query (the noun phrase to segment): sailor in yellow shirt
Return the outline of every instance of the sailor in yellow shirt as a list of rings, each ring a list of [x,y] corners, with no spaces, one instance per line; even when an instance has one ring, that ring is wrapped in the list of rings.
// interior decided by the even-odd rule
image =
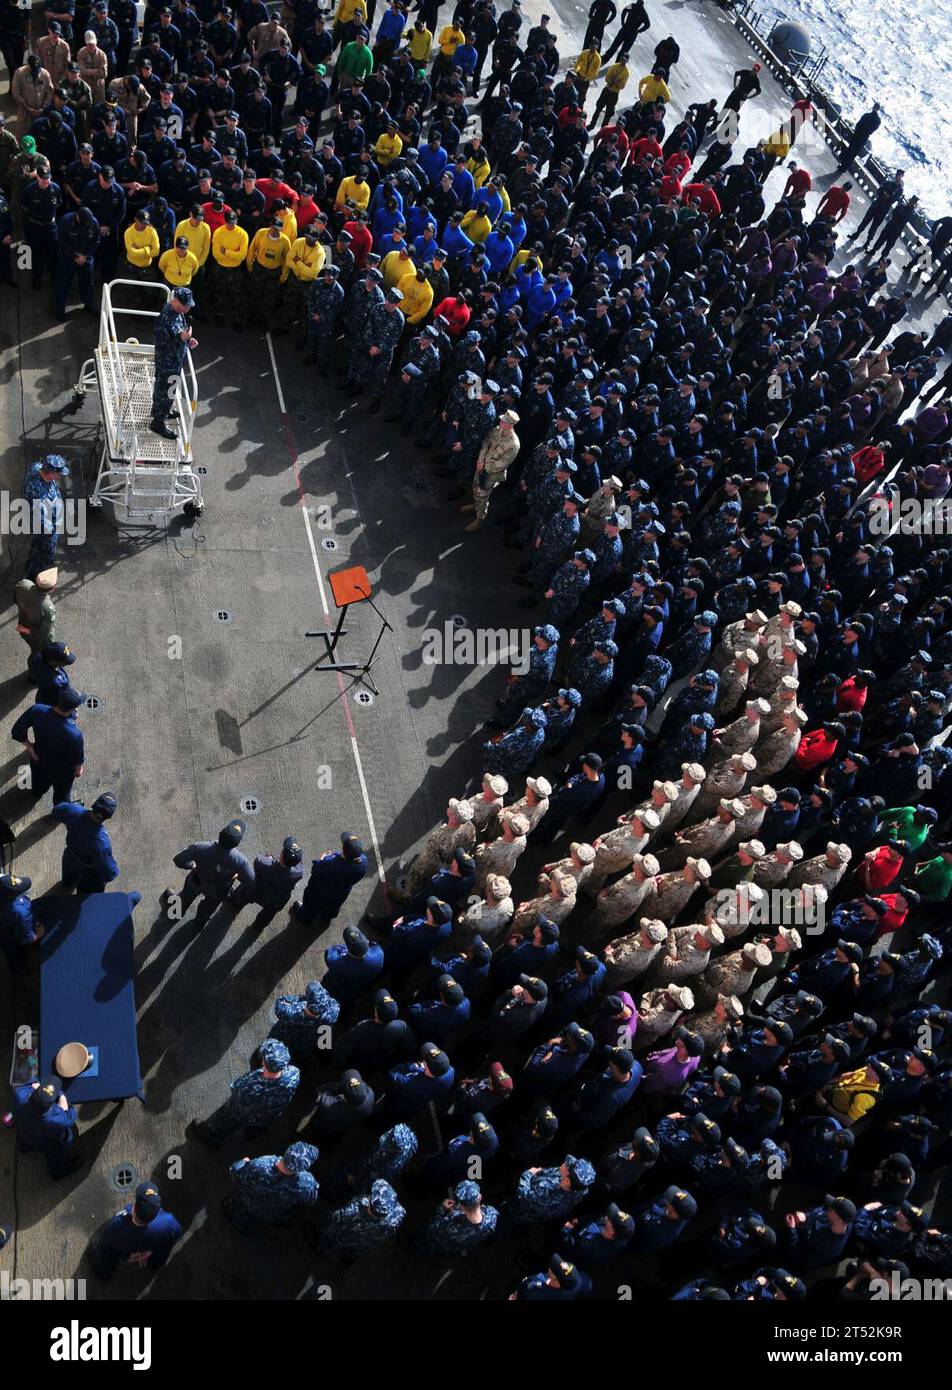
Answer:
[[[295,240],[286,259],[281,273],[282,293],[277,334],[283,334],[296,327],[298,344],[303,347],[306,327],[306,302],[310,287],[323,269],[326,258],[325,247],[319,242],[319,228],[311,223],[300,238]]]
[[[369,205],[371,191],[370,186],[364,175],[358,172],[341,180],[335,199],[335,209],[339,212],[344,212],[351,208],[361,211],[365,211]]]
[[[457,47],[465,42],[465,36],[462,30],[456,25],[452,23],[445,26],[440,32],[437,40],[440,50],[434,61],[431,76],[431,82],[434,87],[444,75],[448,74],[452,68],[452,59]]]
[[[280,288],[281,273],[292,244],[283,232],[280,221],[274,219],[269,227],[259,229],[255,234],[248,251],[246,263],[251,273],[250,300],[250,313],[252,322],[260,324],[267,328],[271,327]]]
[[[403,142],[398,132],[398,128],[396,122],[388,122],[386,129],[378,138],[374,147],[376,162],[379,168],[386,169],[402,154]]]
[[[589,86],[598,76],[602,61],[599,51],[593,46],[582,50],[575,64],[574,73],[579,80],[577,84],[579,92],[578,106],[584,108],[586,102]]]
[[[368,12],[366,0],[340,0],[334,13],[333,36],[335,44],[349,42],[353,37],[353,33],[350,29],[345,33],[345,27],[349,25],[355,28],[359,24],[366,25]]]
[[[488,205],[483,202],[478,202],[476,207],[465,214],[462,220],[461,229],[473,242],[481,244],[485,242],[492,228],[488,213]]]
[[[190,251],[187,237],[176,237],[174,247],[161,255],[158,263],[160,272],[167,285],[172,288],[190,285],[195,274],[199,269],[196,256]]]
[[[881,1091],[881,1079],[872,1066],[862,1066],[854,1070],[842,1073],[825,1087],[819,1096],[823,1106],[845,1126],[851,1127],[866,1116],[877,1104]]]
[[[186,237],[189,251],[196,257],[197,268],[190,283],[195,302],[195,317],[200,320],[204,320],[204,313],[209,275],[205,268],[211,249],[211,231],[204,217],[203,210],[198,203],[191,207],[190,216],[179,222],[175,229],[175,239]]]
[[[424,64],[428,62],[433,43],[433,35],[422,20],[418,19],[409,33],[407,41],[408,50],[413,61],[418,64]]]
[[[398,281],[397,288],[404,294],[401,309],[409,326],[419,325],[427,315],[432,307],[434,296],[433,288],[427,279],[422,269],[414,269],[413,273],[407,273]]]
[[[271,210],[272,220],[278,220],[281,224],[282,230],[292,245],[298,238],[297,220],[293,208],[286,204],[282,198],[274,199]]]
[[[407,275],[416,273],[416,269],[409,247],[404,245],[386,254],[381,261],[379,268],[384,278],[384,290],[399,287],[401,280]]]
[[[134,214],[134,223],[125,230],[124,237],[128,278],[149,282],[153,281],[152,267],[160,252],[159,240],[155,228],[150,225],[150,216],[147,210],[141,209]]]
[[[642,78],[639,84],[639,99],[643,102],[655,102],[660,101],[666,103],[671,102],[671,94],[665,79],[664,69],[657,68]]]
[[[598,98],[593,117],[593,124],[597,122],[600,112],[605,111],[603,125],[609,122],[614,114],[621,93],[627,85],[631,75],[627,53],[622,53],[617,61],[607,68],[604,75],[605,84]]]
[[[230,209],[224,213],[225,221],[212,235],[212,271],[210,287],[211,304],[216,324],[221,326],[228,316],[236,332],[242,332],[245,318],[247,281],[245,271],[245,263],[249,246],[249,234],[238,225],[237,213]]]
[[[481,188],[489,177],[491,170],[490,162],[482,145],[471,150],[465,166],[472,176],[477,189]]]
[[[207,261],[211,248],[211,231],[204,217],[204,213],[200,205],[196,204],[192,207],[190,216],[179,222],[175,229],[175,238],[185,237],[190,251],[195,255],[198,266],[203,267]]]

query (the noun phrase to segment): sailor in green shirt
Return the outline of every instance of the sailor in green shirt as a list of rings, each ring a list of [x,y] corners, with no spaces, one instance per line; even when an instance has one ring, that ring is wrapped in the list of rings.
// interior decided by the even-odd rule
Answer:
[[[946,901],[952,891],[952,845],[943,848],[937,856],[919,865],[915,871],[914,886],[925,902],[940,903]]]
[[[372,72],[374,64],[372,53],[363,34],[358,34],[355,40],[342,47],[335,74],[338,84],[348,89],[355,78],[362,80]]]
[[[906,806],[888,809],[883,813],[881,824],[891,838],[906,843],[907,853],[915,854],[922,848],[928,838],[932,826],[937,822],[938,816],[934,808],[921,806]]]

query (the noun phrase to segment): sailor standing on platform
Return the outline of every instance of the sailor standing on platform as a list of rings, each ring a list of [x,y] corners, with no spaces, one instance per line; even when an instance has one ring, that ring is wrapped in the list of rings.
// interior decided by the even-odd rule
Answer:
[[[185,314],[193,305],[192,291],[187,287],[181,287],[174,292],[157,319],[155,330],[154,383],[151,417],[149,428],[155,433],[166,439],[176,439],[178,434],[167,425],[166,419],[172,412],[171,392],[184,364],[186,350],[197,348],[197,340],[193,338]]]

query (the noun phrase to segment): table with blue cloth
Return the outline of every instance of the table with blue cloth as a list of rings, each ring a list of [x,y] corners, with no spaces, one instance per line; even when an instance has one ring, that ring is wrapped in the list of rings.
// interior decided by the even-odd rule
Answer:
[[[77,897],[55,896],[34,900],[34,911],[46,930],[41,943],[40,1077],[54,1077],[54,1060],[62,1045],[81,1041],[94,1055],[94,1063],[84,1074],[62,1083],[69,1102],[76,1103],[144,1097],[138,1052],[134,970],[134,932],[131,914],[141,897],[138,893],[106,892]]]

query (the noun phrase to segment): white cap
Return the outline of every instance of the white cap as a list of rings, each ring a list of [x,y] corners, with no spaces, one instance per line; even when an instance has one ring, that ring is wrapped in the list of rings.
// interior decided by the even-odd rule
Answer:
[[[497,774],[486,773],[483,779],[483,786],[494,794],[494,796],[500,797],[505,796],[509,789],[508,781],[503,777]]]
[[[658,944],[665,941],[668,935],[668,930],[664,923],[657,919],[641,918],[639,924],[640,929],[646,933],[654,944]]]
[[[552,792],[552,787],[548,780],[544,777],[530,777],[526,779],[526,786],[543,799],[551,796]]]

